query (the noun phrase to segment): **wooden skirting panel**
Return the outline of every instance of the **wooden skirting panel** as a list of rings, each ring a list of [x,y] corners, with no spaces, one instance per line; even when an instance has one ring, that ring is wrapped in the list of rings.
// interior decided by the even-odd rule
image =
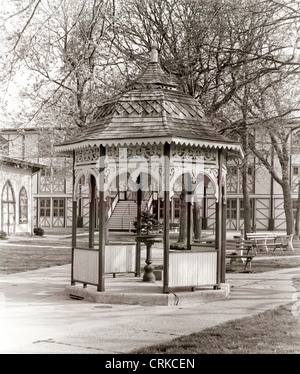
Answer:
[[[73,277],[75,281],[82,282],[87,284],[91,284],[98,285],[98,251],[94,249],[85,249],[75,248],[74,250]]]
[[[73,274],[74,281],[97,285],[98,283],[98,264],[99,254],[98,249],[93,249],[75,248],[74,251]],[[135,267],[136,249],[135,245],[105,245],[105,273],[128,273],[135,272]]]
[[[170,252],[169,261],[169,287],[176,287],[213,285],[217,284],[217,250],[212,250],[210,251],[204,251],[196,252],[190,251]]]
[[[136,250],[136,245],[106,245],[105,248],[105,273],[126,273],[135,272]]]

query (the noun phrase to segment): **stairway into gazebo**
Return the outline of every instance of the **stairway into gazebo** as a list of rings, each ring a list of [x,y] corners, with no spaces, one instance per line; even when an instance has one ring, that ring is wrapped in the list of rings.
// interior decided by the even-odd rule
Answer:
[[[137,216],[137,206],[136,201],[132,200],[119,200],[114,209],[109,219],[109,231],[130,231],[133,227],[133,223]],[[146,209],[146,202],[142,202],[142,210]]]

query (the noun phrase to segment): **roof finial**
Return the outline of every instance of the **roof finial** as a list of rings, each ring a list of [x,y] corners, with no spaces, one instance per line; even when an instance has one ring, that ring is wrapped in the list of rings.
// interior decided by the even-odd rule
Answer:
[[[158,61],[158,55],[157,46],[155,42],[152,42],[150,56],[150,62],[152,62],[157,63]]]

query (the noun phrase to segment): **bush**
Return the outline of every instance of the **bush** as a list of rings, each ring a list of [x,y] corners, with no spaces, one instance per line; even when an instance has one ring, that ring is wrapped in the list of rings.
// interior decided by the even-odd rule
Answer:
[[[44,230],[42,228],[36,227],[38,228],[34,228],[34,234],[38,236],[43,236],[44,234]]]
[[[142,212],[141,213],[141,233],[144,234],[160,233],[162,230],[160,222],[155,218],[154,214],[153,214],[147,210],[146,210]],[[137,217],[133,223],[133,225],[135,229],[132,230],[132,232],[137,232]]]
[[[0,233],[0,239],[5,239],[7,237],[7,233],[1,230]]]

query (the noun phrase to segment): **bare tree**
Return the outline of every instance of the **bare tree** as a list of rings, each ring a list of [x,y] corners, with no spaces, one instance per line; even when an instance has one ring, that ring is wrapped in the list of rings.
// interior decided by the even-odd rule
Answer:
[[[287,88],[291,82],[290,78],[296,79],[299,70],[296,47],[299,18],[299,3],[292,1],[242,1],[232,0],[224,2],[165,0],[153,1],[124,1],[122,16],[117,25],[120,31],[114,41],[116,48],[125,54],[129,53],[135,61],[144,61],[144,51],[150,48],[152,38],[155,37],[160,49],[160,58],[163,68],[179,81],[183,90],[198,99],[205,109],[208,118],[223,132],[241,141],[246,155],[242,163],[245,222],[245,232],[250,231],[250,201],[248,187],[249,162],[248,157],[258,156],[258,142],[253,140],[253,129],[265,127],[268,120],[280,131],[280,121],[286,119],[296,104],[295,97],[291,97],[290,109],[283,113],[264,113],[263,120],[258,100],[270,100],[268,94],[273,85],[280,84]],[[292,223],[290,217],[289,202],[286,211],[288,232],[292,230]],[[281,164],[282,176],[276,175],[281,180],[286,178],[286,163]],[[284,196],[290,195],[289,187],[285,182],[280,184],[283,189]],[[271,128],[266,134],[275,136]],[[275,116],[279,121],[274,122]]]
[[[13,30],[7,26],[4,30],[6,38],[6,52],[11,58],[7,61],[1,60],[7,73],[3,79],[8,83],[18,79],[17,71],[21,70],[28,82],[20,91],[22,95],[30,104],[30,109],[26,113],[26,118],[22,118],[22,123],[41,122],[63,124],[62,128],[83,127],[89,122],[95,108],[103,100],[108,97],[122,86],[122,79],[126,81],[126,74],[117,77],[116,71],[112,67],[120,63],[115,55],[110,54],[111,42],[114,33],[113,26],[115,7],[114,1],[102,0],[87,1],[81,0],[74,2],[66,0],[44,1],[32,1],[25,7],[16,9],[15,13],[6,17],[4,24],[14,23]],[[119,68],[119,72],[123,72],[125,68]]]
[[[25,106],[30,103],[30,109],[11,119],[15,125],[41,122],[57,126],[73,132],[88,125],[98,104],[121,89],[144,65],[154,38],[159,47],[160,59],[163,69],[179,82],[183,90],[197,99],[202,105],[212,125],[231,136],[242,140],[246,155],[251,151],[258,158],[261,154],[257,141],[253,140],[254,129],[263,126],[282,167],[280,176],[273,170],[273,178],[279,182],[286,179],[286,166],[287,138],[283,125],[293,109],[295,97],[290,97],[290,105],[275,106],[271,91],[274,84],[280,94],[299,73],[297,34],[299,30],[299,2],[292,0],[264,0],[259,2],[252,0],[200,1],[188,0],[79,0],[75,2],[68,0],[32,0],[26,3],[16,2],[16,8],[7,7],[1,16],[5,51],[0,58],[1,68],[7,73],[0,77],[3,83],[12,81],[18,71],[26,76],[27,84],[20,93]],[[244,198],[246,213],[245,223],[248,231],[249,219],[249,200],[246,184],[249,165],[246,157],[243,164]],[[290,187],[285,182],[280,184],[285,195]],[[262,155],[261,161],[271,173],[271,169]],[[292,229],[288,218],[288,232]],[[274,112],[266,110],[269,105]],[[286,215],[289,210],[287,201]]]

